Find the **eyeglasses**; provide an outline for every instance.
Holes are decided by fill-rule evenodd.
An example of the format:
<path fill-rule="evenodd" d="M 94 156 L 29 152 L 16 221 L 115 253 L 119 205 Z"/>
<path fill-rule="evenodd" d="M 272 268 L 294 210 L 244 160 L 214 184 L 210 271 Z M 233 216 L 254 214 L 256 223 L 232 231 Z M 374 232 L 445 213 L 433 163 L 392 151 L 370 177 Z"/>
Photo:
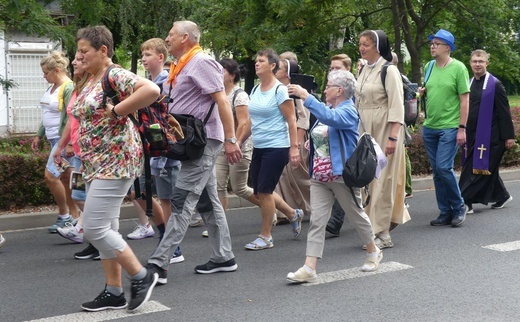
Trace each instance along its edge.
<path fill-rule="evenodd" d="M 488 61 L 480 60 L 471 60 L 470 62 L 473 64 L 478 64 L 482 65 L 486 63 Z"/>
<path fill-rule="evenodd" d="M 441 43 L 431 42 L 430 45 L 430 47 L 436 48 L 441 45 L 447 45 L 449 44 Z"/>
<path fill-rule="evenodd" d="M 335 85 L 326 85 L 325 88 L 326 90 L 332 87 L 338 87 L 338 88 L 341 86 Z"/>

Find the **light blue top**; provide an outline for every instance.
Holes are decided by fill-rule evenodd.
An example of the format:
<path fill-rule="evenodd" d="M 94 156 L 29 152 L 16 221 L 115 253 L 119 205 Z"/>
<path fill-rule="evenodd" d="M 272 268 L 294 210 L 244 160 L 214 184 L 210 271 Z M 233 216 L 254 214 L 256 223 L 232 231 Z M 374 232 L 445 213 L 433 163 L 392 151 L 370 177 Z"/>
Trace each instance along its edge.
<path fill-rule="evenodd" d="M 289 136 L 288 125 L 284 116 L 279 107 L 284 101 L 290 100 L 287 87 L 283 85 L 277 80 L 274 86 L 267 91 L 261 92 L 261 85 L 257 87 L 250 97 L 249 112 L 252 123 L 252 134 L 253 144 L 255 148 L 286 148 L 290 147 L 290 140 Z"/>
<path fill-rule="evenodd" d="M 304 102 L 304 106 L 309 109 L 322 124 L 328 125 L 329 131 L 330 156 L 332 165 L 332 175 L 342 175 L 344 161 L 348 160 L 356 147 L 359 135 L 358 128 L 359 118 L 352 99 L 345 100 L 339 104 L 333 109 L 320 102 L 310 94 Z M 309 175 L 312 176 L 313 167 L 314 147 L 311 135 L 310 154 L 310 158 Z M 343 150 L 345 154 L 342 159 L 341 150 L 342 152 L 341 143 L 343 144 Z M 342 138 L 342 142 L 340 140 L 340 134 Z"/>

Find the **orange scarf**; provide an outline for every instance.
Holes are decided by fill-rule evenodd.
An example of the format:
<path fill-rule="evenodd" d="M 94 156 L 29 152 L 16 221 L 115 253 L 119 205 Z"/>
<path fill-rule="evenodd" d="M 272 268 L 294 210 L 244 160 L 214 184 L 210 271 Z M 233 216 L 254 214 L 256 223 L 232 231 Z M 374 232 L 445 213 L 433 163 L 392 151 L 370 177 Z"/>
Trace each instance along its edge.
<path fill-rule="evenodd" d="M 198 45 L 193 46 L 188 52 L 181 56 L 182 57 L 175 62 L 177 63 L 171 62 L 169 77 L 167 83 L 171 83 L 173 88 L 174 84 L 175 86 L 177 76 L 187 63 L 198 53 L 202 51 L 202 48 Z"/>

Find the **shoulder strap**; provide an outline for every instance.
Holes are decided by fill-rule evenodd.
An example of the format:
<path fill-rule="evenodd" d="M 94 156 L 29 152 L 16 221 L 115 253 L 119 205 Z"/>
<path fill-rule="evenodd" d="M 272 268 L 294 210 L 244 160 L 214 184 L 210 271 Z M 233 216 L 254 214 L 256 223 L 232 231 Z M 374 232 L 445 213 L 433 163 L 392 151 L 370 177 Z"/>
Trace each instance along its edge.
<path fill-rule="evenodd" d="M 428 65 L 425 75 L 424 80 L 424 85 L 426 84 L 431 74 L 435 60 L 431 60 Z"/>
<path fill-rule="evenodd" d="M 216 103 L 217 102 L 213 102 L 203 122 L 205 126 L 208 121 L 211 114 Z"/>
<path fill-rule="evenodd" d="M 120 102 L 117 96 L 117 92 L 115 88 L 113 86 L 113 82 L 110 81 L 109 77 L 110 71 L 116 66 L 114 65 L 110 65 L 105 72 L 103 76 L 101 81 L 104 94 L 103 101 L 103 105 L 106 104 L 106 98 L 109 97 L 115 105 Z"/>
<path fill-rule="evenodd" d="M 251 92 L 251 95 L 253 95 L 257 88 L 258 88 L 259 84 L 258 84 L 254 86 Z"/>
<path fill-rule="evenodd" d="M 232 109 L 235 109 L 235 102 L 236 98 L 239 93 L 244 92 L 244 90 L 240 88 L 238 88 L 235 92 L 232 99 Z"/>
<path fill-rule="evenodd" d="M 381 74 L 380 75 L 382 84 L 385 91 L 386 93 L 386 86 L 385 84 L 387 72 L 388 67 L 393 63 L 387 61 L 387 62 L 384 63 L 381 70 Z"/>
<path fill-rule="evenodd" d="M 361 75 L 362 72 L 365 66 L 364 63 L 360 68 L 357 74 L 360 75 Z"/>
<path fill-rule="evenodd" d="M 61 111 L 63 107 L 64 103 L 64 91 L 68 84 L 73 82 L 70 80 L 69 80 L 65 82 L 60 86 L 58 94 L 58 111 Z"/>

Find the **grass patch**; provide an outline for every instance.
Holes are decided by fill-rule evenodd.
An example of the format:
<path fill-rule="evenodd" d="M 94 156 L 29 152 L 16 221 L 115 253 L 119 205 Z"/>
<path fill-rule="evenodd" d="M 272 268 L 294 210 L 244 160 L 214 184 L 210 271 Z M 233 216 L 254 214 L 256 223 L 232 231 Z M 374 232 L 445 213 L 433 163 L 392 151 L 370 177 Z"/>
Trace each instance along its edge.
<path fill-rule="evenodd" d="M 514 96 L 513 94 L 512 96 L 508 96 L 508 99 L 511 107 L 518 106 L 520 106 L 520 96 L 518 95 Z"/>

